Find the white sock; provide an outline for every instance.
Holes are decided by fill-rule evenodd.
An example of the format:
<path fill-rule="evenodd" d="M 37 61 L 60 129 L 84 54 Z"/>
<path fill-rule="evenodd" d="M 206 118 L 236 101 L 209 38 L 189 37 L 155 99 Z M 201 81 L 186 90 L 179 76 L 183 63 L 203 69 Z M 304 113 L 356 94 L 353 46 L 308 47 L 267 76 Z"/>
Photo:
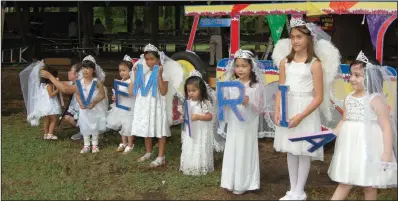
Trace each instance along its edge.
<path fill-rule="evenodd" d="M 84 144 L 84 146 L 90 146 L 90 136 L 83 136 Z"/>
<path fill-rule="evenodd" d="M 98 135 L 92 135 L 92 145 L 94 146 L 98 146 Z"/>
<path fill-rule="evenodd" d="M 293 192 L 295 191 L 298 178 L 299 161 L 299 157 L 294 155 L 290 153 L 288 153 L 287 156 L 288 169 L 289 173 L 290 185 L 290 191 Z"/>
<path fill-rule="evenodd" d="M 302 195 L 304 192 L 305 185 L 307 180 L 310 169 L 311 161 L 311 157 L 309 156 L 299 156 L 299 162 L 298 173 L 298 177 L 296 187 L 294 191 L 294 193 L 298 195 Z"/>

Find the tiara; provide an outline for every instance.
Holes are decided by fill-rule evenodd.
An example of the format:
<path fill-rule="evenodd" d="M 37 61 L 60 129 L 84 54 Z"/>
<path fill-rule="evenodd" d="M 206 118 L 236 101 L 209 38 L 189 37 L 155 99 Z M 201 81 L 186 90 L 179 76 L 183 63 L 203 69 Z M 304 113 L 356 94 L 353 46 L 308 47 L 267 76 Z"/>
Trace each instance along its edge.
<path fill-rule="evenodd" d="M 133 61 L 131 57 L 127 55 L 125 55 L 123 59 L 124 61 L 128 61 L 133 63 Z"/>
<path fill-rule="evenodd" d="M 302 17 L 292 17 L 290 21 L 290 27 L 292 27 L 305 26 L 306 24 L 307 23 L 300 18 Z"/>
<path fill-rule="evenodd" d="M 234 54 L 234 58 L 238 58 L 251 59 L 254 57 L 253 53 L 247 50 L 244 50 L 240 49 Z"/>
<path fill-rule="evenodd" d="M 157 48 L 153 45 L 149 43 L 149 44 L 144 47 L 144 52 L 151 51 L 159 52 L 158 48 Z"/>
<path fill-rule="evenodd" d="M 365 63 L 369 63 L 369 60 L 361 50 L 356 59 L 357 61 L 361 61 Z"/>
<path fill-rule="evenodd" d="M 200 72 L 196 70 L 192 70 L 190 73 L 189 77 L 196 76 L 200 77 L 201 79 L 202 77 L 202 76 Z"/>
<path fill-rule="evenodd" d="M 96 64 L 96 60 L 90 55 L 89 55 L 85 57 L 84 57 L 83 61 L 87 61 L 85 60 L 89 61 L 94 62 L 92 63 Z"/>

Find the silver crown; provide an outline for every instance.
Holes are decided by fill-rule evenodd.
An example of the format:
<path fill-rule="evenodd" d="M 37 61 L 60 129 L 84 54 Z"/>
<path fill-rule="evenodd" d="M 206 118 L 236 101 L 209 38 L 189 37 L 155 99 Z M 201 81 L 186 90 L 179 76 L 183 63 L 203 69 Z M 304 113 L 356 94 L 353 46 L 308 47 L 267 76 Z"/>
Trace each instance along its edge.
<path fill-rule="evenodd" d="M 130 56 L 126 55 L 125 55 L 123 59 L 125 61 L 133 62 L 132 58 Z"/>
<path fill-rule="evenodd" d="M 200 77 L 201 79 L 202 77 L 202 76 L 200 72 L 196 70 L 192 70 L 190 73 L 189 77 L 196 76 Z"/>
<path fill-rule="evenodd" d="M 361 50 L 356 59 L 357 61 L 361 61 L 367 64 L 369 63 L 369 60 Z"/>
<path fill-rule="evenodd" d="M 239 58 L 250 59 L 254 58 L 254 57 L 253 53 L 247 50 L 244 50 L 240 49 L 234 54 L 234 58 Z"/>
<path fill-rule="evenodd" d="M 153 45 L 149 43 L 149 44 L 144 47 L 144 52 L 151 51 L 159 52 L 158 48 L 157 48 Z"/>
<path fill-rule="evenodd" d="M 87 60 L 92 62 L 95 64 L 96 64 L 96 60 L 90 55 L 87 56 L 82 60 L 85 61 Z"/>
<path fill-rule="evenodd" d="M 304 22 L 301 17 L 292 17 L 290 21 L 290 27 L 292 27 L 305 26 L 306 24 L 305 20 Z"/>

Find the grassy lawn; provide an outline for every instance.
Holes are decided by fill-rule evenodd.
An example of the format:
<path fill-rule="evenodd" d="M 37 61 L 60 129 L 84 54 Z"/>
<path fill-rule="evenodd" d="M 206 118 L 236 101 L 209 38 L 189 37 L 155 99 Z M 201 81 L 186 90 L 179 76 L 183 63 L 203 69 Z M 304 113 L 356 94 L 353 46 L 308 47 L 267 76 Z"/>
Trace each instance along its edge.
<path fill-rule="evenodd" d="M 114 151 L 119 142 L 119 136 L 113 132 L 105 133 L 100 141 L 101 152 L 96 154 L 79 154 L 83 142 L 70 140 L 70 136 L 77 130 L 67 128 L 57 131 L 60 140 L 51 142 L 42 140 L 42 133 L 39 127 L 30 127 L 21 113 L 2 117 L 2 199 L 33 200 L 43 199 L 56 200 L 77 200 L 157 199 L 279 199 L 288 188 L 288 177 L 286 167 L 286 158 L 285 154 L 273 153 L 272 140 L 260 140 L 261 190 L 247 193 L 241 196 L 235 196 L 219 187 L 221 174 L 222 154 L 215 154 L 215 161 L 216 171 L 206 176 L 197 177 L 185 176 L 178 171 L 181 148 L 179 127 L 172 127 L 173 135 L 168 141 L 167 154 L 167 166 L 156 169 L 147 168 L 148 163 L 139 163 L 135 160 L 144 153 L 143 139 L 138 139 L 133 152 L 125 156 Z M 313 163 L 306 191 L 310 199 L 329 199 L 337 185 L 328 179 L 326 173 L 330 160 L 330 151 L 326 155 L 324 163 L 318 162 Z M 379 190 L 379 199 L 397 200 L 397 189 Z M 355 187 L 348 199 L 363 199 L 362 190 Z M 153 153 L 158 153 L 156 148 Z"/>

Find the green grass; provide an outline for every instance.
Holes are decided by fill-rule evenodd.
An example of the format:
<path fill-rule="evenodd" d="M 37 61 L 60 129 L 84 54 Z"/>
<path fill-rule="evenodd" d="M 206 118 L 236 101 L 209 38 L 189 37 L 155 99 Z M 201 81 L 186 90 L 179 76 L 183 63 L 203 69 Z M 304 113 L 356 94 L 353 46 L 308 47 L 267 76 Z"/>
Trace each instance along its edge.
<path fill-rule="evenodd" d="M 168 166 L 156 169 L 147 168 L 148 163 L 139 163 L 135 160 L 145 153 L 142 139 L 138 139 L 133 152 L 127 155 L 117 154 L 115 150 L 119 142 L 119 136 L 113 132 L 105 133 L 100 141 L 101 152 L 96 154 L 78 154 L 82 146 L 82 141 L 72 141 L 69 137 L 77 131 L 73 129 L 65 129 L 61 131 L 56 131 L 60 139 L 59 141 L 43 141 L 40 127 L 30 127 L 21 113 L 10 116 L 2 117 L 2 199 L 9 200 L 76 200 L 93 200 L 158 199 L 253 199 L 262 200 L 277 199 L 283 195 L 288 186 L 288 180 L 286 166 L 286 155 L 272 152 L 272 140 L 260 140 L 261 190 L 247 193 L 241 196 L 235 196 L 219 187 L 221 175 L 222 154 L 215 154 L 215 163 L 216 171 L 208 175 L 199 177 L 185 176 L 179 172 L 179 159 L 181 151 L 179 127 L 172 127 L 173 136 L 168 139 L 166 158 Z M 321 175 L 315 171 L 311 171 L 307 192 L 310 199 L 329 199 L 337 185 L 329 182 L 325 173 L 328 164 L 313 163 L 313 169 L 322 168 Z M 397 189 L 380 190 L 379 199 L 397 200 Z M 363 199 L 362 189 L 355 188 L 348 199 Z M 153 153 L 157 153 L 156 147 Z"/>

